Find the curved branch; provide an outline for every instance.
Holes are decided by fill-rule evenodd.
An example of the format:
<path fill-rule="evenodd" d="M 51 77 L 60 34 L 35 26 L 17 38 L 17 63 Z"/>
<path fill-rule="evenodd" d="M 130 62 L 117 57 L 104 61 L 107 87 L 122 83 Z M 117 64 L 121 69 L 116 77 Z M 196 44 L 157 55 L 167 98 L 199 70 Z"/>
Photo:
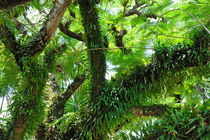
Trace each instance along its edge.
<path fill-rule="evenodd" d="M 70 37 L 80 41 L 84 41 L 83 37 L 82 39 L 82 34 L 81 33 L 79 34 L 73 32 L 68 29 L 66 25 L 65 26 L 62 24 L 60 24 L 59 27 L 62 32 L 66 35 Z"/>
<path fill-rule="evenodd" d="M 20 48 L 22 47 L 17 41 L 14 34 L 5 26 L 4 28 L 3 25 L 0 24 L 0 39 L 7 49 L 14 55 L 17 65 L 18 65 L 21 69 L 22 65 L 19 60 L 20 60 L 21 56 L 20 52 Z"/>
<path fill-rule="evenodd" d="M 107 84 L 106 91 L 103 95 L 98 96 L 97 100 L 92 104 L 93 109 L 98 110 L 88 117 L 88 122 L 86 126 L 88 129 L 92 129 L 92 132 L 98 133 L 100 131 L 97 129 L 107 129 L 108 132 L 113 124 L 107 123 L 116 120 L 120 117 L 125 113 L 130 110 L 129 105 L 139 105 L 141 101 L 140 97 L 142 97 L 145 93 L 149 92 L 153 93 L 161 92 L 161 87 L 163 86 L 167 88 L 173 88 L 180 80 L 184 80 L 185 76 L 176 77 L 175 74 L 178 72 L 183 71 L 191 67 L 206 65 L 208 62 L 208 49 L 207 51 L 208 43 L 207 44 L 208 39 L 207 34 L 203 35 L 203 30 L 199 36 L 195 38 L 194 46 L 182 46 L 182 44 L 178 44 L 177 47 L 173 46 L 173 48 L 165 47 L 164 49 L 163 47 L 156 52 L 153 57 L 150 64 L 146 65 L 137 65 L 132 72 L 128 73 L 124 73 L 115 77 Z M 169 85 L 160 82 L 166 75 L 168 84 Z M 195 73 L 199 73 L 199 72 L 195 70 Z M 94 123 L 93 119 L 97 119 Z M 93 130 L 93 126 L 97 126 Z M 99 104 L 93 104 L 97 102 Z M 167 79 L 170 77 L 172 79 Z M 101 123 L 96 123 L 99 121 Z"/>
<path fill-rule="evenodd" d="M 64 114 L 65 105 L 67 101 L 79 87 L 83 84 L 86 79 L 86 75 L 84 74 L 75 78 L 73 82 L 69 85 L 68 86 L 67 90 L 62 94 L 57 96 L 54 98 L 50 107 L 51 108 L 48 114 L 47 119 L 47 123 L 51 123 L 56 120 L 62 117 Z M 48 133 L 47 138 L 48 139 L 53 139 L 60 134 L 56 133 L 58 131 L 54 131 L 58 129 L 58 126 L 48 128 L 46 125 L 47 124 L 43 124 L 41 125 L 40 125 L 38 130 L 37 133 L 37 139 L 42 139 L 46 137 L 46 132 Z M 54 87 L 52 88 L 56 88 L 58 87 Z"/>
<path fill-rule="evenodd" d="M 148 4 L 144 3 L 136 2 L 136 5 L 133 6 L 132 9 L 131 9 L 124 13 L 125 18 L 126 17 L 130 16 L 135 15 L 139 16 L 144 15 L 148 18 L 152 18 L 156 19 L 157 17 L 157 15 L 153 14 L 142 14 L 144 13 L 140 12 L 141 11 L 137 9 L 139 8 L 142 9 L 151 5 L 146 5 Z M 152 2 L 151 6 L 153 4 L 156 2 Z"/>
<path fill-rule="evenodd" d="M 82 85 L 86 78 L 86 75 L 84 74 L 82 75 L 81 75 L 75 78 L 73 82 L 69 85 L 68 86 L 65 92 L 57 97 L 54 101 L 52 105 L 52 108 L 50 113 L 49 114 L 49 118 L 50 116 L 51 120 L 49 119 L 50 123 L 51 122 L 59 118 L 63 116 L 65 105 L 66 102 L 81 85 Z M 53 117 L 53 120 L 52 119 Z"/>
<path fill-rule="evenodd" d="M 123 40 L 123 37 L 127 34 L 127 30 L 122 30 L 118 31 L 116 27 L 115 27 L 113 24 L 111 29 L 113 32 L 113 34 L 115 38 L 115 43 L 118 48 L 123 52 L 126 54 L 128 54 L 128 53 L 132 51 L 128 49 L 125 47 Z"/>
<path fill-rule="evenodd" d="M 210 33 L 210 32 L 206 26 L 199 20 L 193 15 L 187 11 L 183 9 L 175 8 L 177 9 L 173 9 L 166 12 L 161 15 L 160 17 L 162 17 L 166 14 L 173 11 L 178 10 L 179 10 L 186 13 L 196 20 L 207 32 L 209 35 Z M 160 19 L 159 18 L 156 24 L 157 25 Z"/>
<path fill-rule="evenodd" d="M 81 33 L 75 33 L 71 31 L 68 29 L 68 25 L 72 23 L 71 22 L 67 22 L 65 25 L 61 24 L 60 23 L 59 27 L 61 31 L 62 32 L 66 35 L 79 41 L 85 42 L 87 41 L 83 38 L 83 34 Z M 107 39 L 107 37 L 103 36 L 103 46 L 104 44 L 105 48 L 108 48 L 109 43 Z"/>
<path fill-rule="evenodd" d="M 70 0 L 57 0 L 59 1 L 55 3 L 54 6 L 48 15 L 48 18 L 46 22 L 43 27 L 36 36 L 31 43 L 30 42 L 26 49 L 24 48 L 23 52 L 29 56 L 33 56 L 39 53 L 44 50 L 44 49 L 46 45 L 50 40 L 53 35 L 57 29 L 64 14 L 67 8 L 70 4 L 71 3 Z"/>

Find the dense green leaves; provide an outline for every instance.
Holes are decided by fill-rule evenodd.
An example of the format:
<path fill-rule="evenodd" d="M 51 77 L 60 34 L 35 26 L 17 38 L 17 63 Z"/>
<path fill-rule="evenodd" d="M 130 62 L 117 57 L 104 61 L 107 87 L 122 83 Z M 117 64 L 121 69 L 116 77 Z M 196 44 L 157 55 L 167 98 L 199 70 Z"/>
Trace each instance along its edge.
<path fill-rule="evenodd" d="M 173 0 L 80 0 L 72 0 L 64 15 L 60 25 L 49 42 L 39 54 L 28 56 L 28 53 L 21 55 L 28 45 L 34 39 L 41 28 L 54 4 L 60 5 L 60 0 L 33 0 L 32 2 L 6 9 L 0 11 L 0 28 L 5 29 L 11 34 L 6 35 L 0 32 L 0 97 L 7 95 L 9 90 L 14 90 L 12 101 L 10 107 L 10 114 L 13 118 L 18 117 L 23 118 L 23 122 L 26 120 L 27 128 L 25 139 L 30 139 L 35 133 L 40 123 L 48 127 L 44 128 L 38 128 L 46 134 L 40 135 L 41 139 L 81 139 L 137 139 L 145 137 L 155 139 L 159 138 L 166 139 L 204 138 L 209 136 L 207 122 L 209 107 L 209 64 L 208 60 L 209 54 L 209 33 L 209 2 L 205 0 L 187 0 L 183 1 Z M 77 76 L 83 74 L 87 75 L 87 79 L 66 102 L 62 102 L 61 106 L 65 106 L 65 112 L 61 118 L 46 117 L 48 112 L 55 103 L 52 96 L 59 97 L 68 90 L 68 86 Z M 136 117 L 130 112 L 131 107 L 141 105 L 145 106 L 155 104 L 166 104 L 171 107 L 179 107 L 178 111 L 172 111 L 161 118 L 149 117 Z M 9 126 L 15 127 L 19 123 L 16 119 L 2 118 L 1 122 L 5 120 L 14 124 Z M 0 133 L 8 131 L 6 125 L 0 126 Z M 11 46 L 14 41 L 17 48 L 12 51 Z M 38 46 L 32 45 L 27 50 L 32 50 Z M 68 31 L 70 35 L 64 32 L 61 27 Z M 144 128 L 139 128 L 142 124 L 146 124 Z M 47 77 L 54 74 L 54 79 Z M 151 119 L 152 123 L 144 123 Z M 14 35 L 11 40 L 8 35 Z M 45 123 L 54 120 L 51 124 Z M 123 49 L 129 50 L 127 54 Z M 190 106 L 191 110 L 185 108 Z"/>

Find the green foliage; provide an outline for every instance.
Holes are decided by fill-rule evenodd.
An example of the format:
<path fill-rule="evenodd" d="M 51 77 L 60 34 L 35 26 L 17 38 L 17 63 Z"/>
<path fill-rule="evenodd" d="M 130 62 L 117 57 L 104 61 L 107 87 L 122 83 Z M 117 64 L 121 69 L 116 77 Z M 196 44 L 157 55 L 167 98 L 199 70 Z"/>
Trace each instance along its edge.
<path fill-rule="evenodd" d="M 81 15 L 83 19 L 83 24 L 85 32 L 86 40 L 86 44 L 88 49 L 92 49 L 105 48 L 105 46 L 103 42 L 103 36 L 102 36 L 100 27 L 98 19 L 98 15 L 96 7 L 97 0 L 79 0 L 78 3 L 79 3 Z M 92 93 L 91 95 L 93 101 L 98 95 L 100 95 L 105 84 L 106 63 L 105 51 L 103 50 L 90 50 L 89 52 L 90 66 L 92 85 Z M 88 15 L 85 13 L 89 12 L 89 14 Z"/>
<path fill-rule="evenodd" d="M 37 129 L 39 122 L 40 124 L 43 120 L 45 115 L 44 111 L 45 109 L 45 96 L 44 89 L 46 81 L 48 77 L 47 70 L 45 66 L 40 61 L 40 65 L 36 58 L 33 59 L 25 57 L 21 60 L 23 63 L 23 71 L 22 79 L 19 84 L 19 86 L 15 92 L 13 98 L 14 101 L 10 106 L 11 115 L 13 116 L 13 120 L 12 121 L 16 122 L 16 119 L 19 119 L 27 117 L 29 118 L 28 122 L 27 133 L 31 135 L 35 133 L 33 132 Z M 23 108 L 20 110 L 18 109 Z"/>
<path fill-rule="evenodd" d="M 68 115 L 69 115 L 69 117 L 63 121 L 62 122 L 60 126 L 60 131 L 62 139 L 66 139 L 70 138 L 74 139 L 78 139 L 79 135 L 78 135 L 81 131 L 82 129 L 81 124 L 81 120 L 79 114 L 71 113 L 72 114 L 68 114 L 64 115 L 64 117 Z"/>
<path fill-rule="evenodd" d="M 206 130 L 210 128 L 205 124 L 209 115 L 209 101 L 204 102 L 205 110 L 201 102 L 203 98 L 209 98 L 209 89 L 205 88 L 205 93 L 201 92 L 194 88 L 197 84 L 201 87 L 209 87 L 207 82 L 202 82 L 202 75 L 208 81 L 209 63 L 207 58 L 209 57 L 208 50 L 201 47 L 208 47 L 209 35 L 204 31 L 198 33 L 203 27 L 191 16 L 185 12 L 178 10 L 171 10 L 175 8 L 182 9 L 192 14 L 209 29 L 209 2 L 206 0 L 192 0 L 171 2 L 171 0 L 108 0 L 73 0 L 63 18 L 62 24 L 70 22 L 72 23 L 66 28 L 74 33 L 82 34 L 83 42 L 77 40 L 66 35 L 58 29 L 55 34 L 44 51 L 40 54 L 33 57 L 27 57 L 27 54 L 20 60 L 23 66 L 19 69 L 13 56 L 6 48 L 2 42 L 8 38 L 0 38 L 0 96 L 7 94 L 10 87 L 15 90 L 10 107 L 12 118 L 10 122 L 14 122 L 19 118 L 27 119 L 27 134 L 25 139 L 29 139 L 34 133 L 38 126 L 46 117 L 46 104 L 48 105 L 50 101 L 47 95 L 51 95 L 50 85 L 46 88 L 49 72 L 53 73 L 61 93 L 65 92 L 67 87 L 77 75 L 86 74 L 88 78 L 67 102 L 64 116 L 54 122 L 51 125 L 59 128 L 61 139 L 81 139 L 108 138 L 113 136 L 115 131 L 119 130 L 117 139 L 138 139 L 141 134 L 132 135 L 134 131 L 138 132 L 138 127 L 131 125 L 127 129 L 119 127 L 128 125 L 133 123 L 140 124 L 144 124 L 149 119 L 141 118 L 138 119 L 129 113 L 132 106 L 140 105 L 165 104 L 178 107 L 182 107 L 184 102 L 184 106 L 190 107 L 191 110 L 183 109 L 177 111 L 173 111 L 162 119 L 158 120 L 152 118 L 152 124 L 146 123 L 147 127 L 142 130 L 144 136 L 150 138 L 153 134 L 166 139 L 171 139 L 176 138 L 183 139 L 187 136 L 194 138 L 207 137 Z M 17 41 L 23 49 L 34 37 L 40 29 L 55 1 L 43 0 L 33 0 L 32 2 L 9 9 L 1 11 L 0 18 L 0 25 L 7 26 L 10 32 L 14 34 Z M 111 31 L 112 24 L 119 30 L 126 30 L 127 34 L 123 36 L 123 40 L 124 46 L 131 49 L 130 53 L 126 55 L 119 50 L 115 43 L 116 38 Z M 116 67 L 113 72 L 117 73 L 110 80 L 105 81 L 106 70 L 109 69 L 106 63 L 111 63 Z M 131 10 L 139 3 L 143 4 L 136 9 L 138 14 L 135 13 L 129 16 L 124 15 Z M 182 103 L 176 103 L 175 95 L 180 95 L 182 99 Z M 7 130 L 4 124 L 0 130 L 0 135 Z M 59 50 L 60 44 L 66 44 L 65 48 L 61 51 Z M 106 37 L 109 48 L 105 48 L 104 43 Z M 152 56 L 146 51 L 151 50 L 156 53 Z M 86 51 L 85 49 L 95 49 L 102 48 L 108 50 L 90 50 Z M 197 33 L 197 38 L 194 37 Z M 97 94 L 93 95 L 98 90 Z"/>
<path fill-rule="evenodd" d="M 2 96 L 8 93 L 9 89 L 9 87 L 12 88 L 16 88 L 18 84 L 18 82 L 20 78 L 20 73 L 19 68 L 15 65 L 14 60 L 14 59 L 10 53 L 6 50 L 4 48 L 0 48 L 0 79 L 0 96 Z M 1 47 L 3 47 L 2 45 Z"/>
<path fill-rule="evenodd" d="M 209 73 L 207 72 L 205 76 L 197 76 L 189 77 L 180 84 L 176 86 L 174 90 L 167 90 L 165 95 L 164 100 L 160 100 L 162 104 L 168 104 L 173 107 L 179 107 L 179 109 L 175 109 L 171 108 L 163 117 L 155 118 L 154 117 L 146 118 L 132 119 L 132 121 L 123 126 L 116 134 L 112 135 L 114 139 L 186 139 L 184 138 L 191 139 L 204 139 L 204 140 L 209 138 L 209 106 L 210 104 L 208 96 L 209 96 L 209 81 L 204 77 L 208 77 Z M 179 103 L 175 100 L 169 102 L 168 98 L 167 96 L 171 97 L 175 95 L 180 95 Z"/>
<path fill-rule="evenodd" d="M 209 131 L 209 116 L 210 118 L 209 110 L 205 107 L 199 110 L 195 108 L 193 110 L 189 108 L 186 107 L 186 108 L 179 110 L 170 111 L 166 114 L 162 120 L 157 120 L 154 124 L 148 123 L 146 126 L 139 130 L 142 134 L 143 139 L 187 139 L 202 139 L 204 140 L 209 138 L 210 136 L 208 129 Z"/>
<path fill-rule="evenodd" d="M 179 82 L 195 74 L 203 74 L 208 67 L 205 66 L 197 69 L 187 69 L 184 71 L 178 72 L 176 71 L 186 67 L 182 63 L 178 63 L 181 65 L 176 65 L 176 61 L 187 61 L 195 63 L 199 63 L 200 59 L 205 59 L 202 55 L 196 54 L 196 59 L 190 54 L 195 52 L 196 46 L 192 48 L 189 44 L 182 43 L 172 47 L 165 47 L 161 46 L 156 49 L 156 53 L 152 58 L 154 63 L 149 64 L 145 66 L 141 65 L 137 65 L 135 69 L 131 71 L 127 71 L 118 75 L 107 84 L 102 95 L 97 97 L 94 102 L 91 102 L 93 114 L 87 118 L 84 119 L 86 127 L 84 127 L 84 131 L 85 135 L 88 135 L 90 129 L 91 131 L 91 135 L 95 136 L 109 133 L 114 130 L 117 125 L 126 118 L 123 114 L 126 114 L 132 106 L 139 105 L 147 104 L 148 105 L 155 102 L 158 98 L 158 94 L 160 94 L 164 91 L 168 89 L 174 88 Z M 180 49 L 185 50 L 186 54 L 176 57 L 176 56 Z M 189 59 L 184 59 L 185 55 Z M 190 58 L 191 55 L 194 58 Z M 155 98 L 156 100 L 151 100 Z"/>
<path fill-rule="evenodd" d="M 205 140 L 209 138 L 210 137 L 209 128 L 209 110 L 206 105 L 203 105 L 201 109 L 195 108 L 185 107 L 181 109 L 177 110 L 168 110 L 168 111 L 163 117 L 158 119 L 150 118 L 151 119 L 144 121 L 146 122 L 137 122 L 133 127 L 125 129 L 122 131 L 116 132 L 118 133 L 114 135 L 113 139 L 120 139 L 124 140 L 128 139 L 135 140 L 140 139 L 144 140 L 148 140 L 153 139 L 153 140 L 174 139 L 200 139 Z"/>

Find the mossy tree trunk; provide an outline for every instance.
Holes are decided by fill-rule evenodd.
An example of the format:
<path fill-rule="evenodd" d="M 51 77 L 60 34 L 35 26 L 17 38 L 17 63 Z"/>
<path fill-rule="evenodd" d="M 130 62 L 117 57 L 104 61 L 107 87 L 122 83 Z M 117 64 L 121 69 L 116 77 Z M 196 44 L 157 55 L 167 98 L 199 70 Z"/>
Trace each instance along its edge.
<path fill-rule="evenodd" d="M 52 59 L 46 58 L 49 54 L 45 53 L 45 59 L 43 61 L 39 55 L 45 48 L 47 43 L 48 43 L 58 27 L 63 16 L 67 8 L 70 3 L 70 0 L 59 0 L 59 3 L 55 3 L 53 8 L 51 10 L 43 27 L 29 44 L 28 46 L 23 46 L 16 41 L 15 36 L 11 30 L 5 25 L 0 25 L 0 32 L 1 30 L 0 38 L 7 38 L 3 42 L 7 49 L 11 51 L 15 58 L 17 64 L 22 72 L 22 79 L 19 87 L 13 98 L 13 101 L 11 106 L 12 122 L 11 131 L 9 135 L 10 139 L 15 140 L 19 140 L 23 138 L 26 131 L 33 134 L 36 130 L 40 122 L 42 122 L 44 117 L 44 95 L 43 91 L 48 77 L 49 66 L 54 63 L 54 56 L 58 54 L 59 55 L 56 51 L 52 49 L 53 55 L 51 55 Z M 61 47 L 60 51 L 66 48 L 65 47 Z"/>
<path fill-rule="evenodd" d="M 200 31 L 198 35 L 194 39 L 194 45 L 178 44 L 175 48 L 166 47 L 158 48 L 152 58 L 151 62 L 147 65 L 138 65 L 130 72 L 119 75 L 114 78 L 106 84 L 106 91 L 101 97 L 97 99 L 98 103 L 95 107 L 98 111 L 94 114 L 90 114 L 89 118 L 94 118 L 95 122 L 92 123 L 89 127 L 89 129 L 94 129 L 90 126 L 96 126 L 106 132 L 110 132 L 113 127 L 113 124 L 117 124 L 122 115 L 131 111 L 135 111 L 133 113 L 137 115 L 156 115 L 156 112 L 150 113 L 149 111 L 152 107 L 133 107 L 141 105 L 141 100 L 143 101 L 145 97 L 154 97 L 156 93 L 160 93 L 164 89 L 172 89 L 179 83 L 193 74 L 197 75 L 202 74 L 208 71 L 208 60 L 209 56 L 208 45 L 209 37 L 204 31 Z M 142 112 L 144 108 L 145 109 L 149 110 L 145 112 Z"/>
<path fill-rule="evenodd" d="M 47 69 L 43 66 L 45 65 L 38 65 L 34 63 L 30 62 L 28 63 L 31 64 L 27 67 L 29 71 L 30 72 L 25 72 L 25 68 L 23 70 L 25 73 L 23 75 L 23 80 L 21 84 L 21 88 L 20 86 L 18 91 L 13 98 L 13 102 L 10 109 L 11 109 L 11 113 L 13 117 L 13 121 L 12 130 L 10 135 L 11 135 L 12 140 L 18 140 L 22 139 L 25 133 L 26 129 L 27 129 L 29 133 L 34 131 L 39 123 L 43 120 L 44 116 L 44 95 L 43 90 L 45 86 L 47 78 L 48 78 Z M 26 65 L 23 66 L 26 67 Z"/>
<path fill-rule="evenodd" d="M 50 109 L 48 113 L 46 123 L 41 124 L 38 129 L 37 131 L 37 135 L 36 136 L 37 140 L 41 140 L 44 139 L 48 140 L 57 139 L 61 138 L 63 136 L 60 136 L 59 131 L 59 127 L 60 123 L 56 124 L 56 126 L 48 127 L 47 126 L 63 116 L 64 115 L 64 111 L 66 103 L 68 100 L 78 88 L 82 85 L 86 78 L 85 74 L 76 77 L 72 83 L 68 85 L 68 87 L 64 93 L 62 94 L 58 93 L 58 96 L 55 96 L 52 101 L 52 103 L 49 108 L 51 108 Z"/>
<path fill-rule="evenodd" d="M 90 63 L 91 67 L 91 82 L 92 80 L 91 86 L 92 84 L 91 103 L 93 104 L 97 103 L 97 97 L 98 97 L 103 94 L 103 89 L 105 84 L 106 62 L 105 54 L 104 50 L 100 50 L 99 48 L 105 48 L 103 41 L 103 38 L 101 34 L 96 5 L 99 2 L 95 0 L 79 0 L 80 12 L 83 19 L 83 24 L 85 31 L 86 40 L 86 44 L 89 50 Z M 102 135 L 94 135 L 97 133 L 93 132 L 91 138 L 96 140 L 102 138 Z"/>
<path fill-rule="evenodd" d="M 96 6 L 96 1 L 94 0 L 79 0 L 80 10 L 83 20 L 83 25 L 85 30 L 86 42 L 88 49 L 95 49 L 97 50 L 93 50 L 90 50 L 89 52 L 91 68 L 92 82 L 92 93 L 91 97 L 93 102 L 97 96 L 101 94 L 105 83 L 106 63 L 105 56 L 105 52 L 102 50 L 98 50 L 97 49 L 98 48 L 105 48 L 105 46 L 104 46 L 99 24 L 97 11 Z"/>

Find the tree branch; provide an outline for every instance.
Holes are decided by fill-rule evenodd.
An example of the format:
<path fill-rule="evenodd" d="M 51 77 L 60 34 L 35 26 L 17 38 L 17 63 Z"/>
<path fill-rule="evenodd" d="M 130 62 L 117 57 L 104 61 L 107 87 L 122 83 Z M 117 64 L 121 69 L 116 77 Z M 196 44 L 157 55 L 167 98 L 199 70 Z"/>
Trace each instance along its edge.
<path fill-rule="evenodd" d="M 18 46 L 21 44 L 18 44 L 14 35 L 6 26 L 2 27 L 4 26 L 0 24 L 0 38 L 4 44 L 6 48 L 10 50 L 15 56 L 18 51 Z"/>
<path fill-rule="evenodd" d="M 195 39 L 194 46 L 190 47 L 185 47 L 181 48 L 177 47 L 171 48 L 166 48 L 158 50 L 154 55 L 152 60 L 151 63 L 144 67 L 145 66 L 138 66 L 127 78 L 123 79 L 123 86 L 128 87 L 136 85 L 140 83 L 143 83 L 150 84 L 151 82 L 159 80 L 165 73 L 170 72 L 174 73 L 185 69 L 185 68 L 197 66 L 202 64 L 206 64 L 208 61 L 208 53 L 206 52 L 208 45 L 207 46 L 208 37 L 206 36 L 204 37 L 198 37 Z M 197 56 L 194 55 L 195 51 Z"/>
<path fill-rule="evenodd" d="M 86 77 L 86 76 L 84 73 L 83 75 L 79 75 L 81 76 L 75 78 L 73 83 L 69 85 L 67 89 L 62 95 L 65 101 L 67 101 L 81 84 L 85 81 Z"/>
<path fill-rule="evenodd" d="M 71 21 L 67 22 L 65 25 L 61 24 L 59 26 L 59 27 L 61 31 L 62 32 L 66 35 L 79 41 L 85 42 L 85 38 L 84 40 L 83 35 L 82 33 L 75 33 L 69 30 L 68 27 L 71 23 Z M 108 47 L 108 41 L 106 37 L 103 37 L 103 44 L 107 49 Z M 72 16 L 74 16 L 73 14 Z"/>
<path fill-rule="evenodd" d="M 42 29 L 41 29 L 32 42 L 30 42 L 28 46 L 23 50 L 24 54 L 25 54 L 28 56 L 33 56 L 39 53 L 44 50 L 44 49 L 46 45 L 50 40 L 52 36 L 55 32 L 57 29 L 64 14 L 66 10 L 66 9 L 70 4 L 70 0 L 57 0 L 59 1 L 55 3 L 54 6 L 48 15 L 48 18 Z"/>
<path fill-rule="evenodd" d="M 132 6 L 134 7 L 132 8 L 126 12 L 124 14 L 125 17 L 132 16 L 130 15 L 135 15 L 139 16 L 144 15 L 149 18 L 154 18 L 155 19 L 158 17 L 154 14 L 144 14 L 140 12 L 141 11 L 137 9 L 139 8 L 142 9 L 149 6 L 150 5 L 144 4 L 146 3 L 141 3 L 137 2 L 136 5 Z M 156 2 L 151 3 L 153 4 Z"/>
<path fill-rule="evenodd" d="M 86 128 L 92 129 L 92 132 L 97 133 L 99 128 L 109 130 L 112 126 L 105 125 L 111 123 L 107 123 L 116 120 L 125 113 L 130 110 L 129 105 L 138 105 L 141 99 L 139 98 L 149 92 L 161 92 L 163 86 L 167 88 L 173 88 L 173 86 L 177 84 L 178 81 L 185 79 L 185 75 L 178 77 L 174 76 L 175 73 L 185 70 L 186 68 L 205 65 L 208 63 L 208 39 L 209 39 L 205 32 L 201 31 L 195 39 L 194 45 L 192 46 L 181 44 L 172 47 L 162 47 L 158 50 L 157 50 L 152 59 L 150 64 L 146 65 L 140 65 L 135 67 L 130 73 L 126 73 L 119 75 L 111 80 L 107 85 L 106 90 L 103 95 L 98 96 L 96 100 L 92 104 L 93 110 L 98 110 L 88 117 L 87 124 Z M 165 76 L 172 79 L 166 79 L 168 84 L 160 82 Z M 140 115 L 148 115 L 151 113 L 147 112 Z M 93 123 L 93 119 L 101 119 L 94 122 Z M 97 126 L 93 131 L 93 126 Z M 102 121 L 102 123 L 97 123 L 98 121 Z"/>
<path fill-rule="evenodd" d="M 60 45 L 62 46 L 51 49 L 45 53 L 45 55 L 44 60 L 47 65 L 47 66 L 49 70 L 52 69 L 53 65 L 55 61 L 55 57 L 61 55 L 67 48 L 67 46 L 65 45 Z"/>
<path fill-rule="evenodd" d="M 0 0 L 0 10 L 2 10 L 13 7 L 19 5 L 24 4 L 28 2 L 31 2 L 33 0 Z"/>
<path fill-rule="evenodd" d="M 162 116 L 167 110 L 167 109 L 171 108 L 167 105 L 152 105 L 150 106 L 135 106 L 131 108 L 131 111 L 134 115 L 139 116 Z"/>
<path fill-rule="evenodd" d="M 113 24 L 111 30 L 112 30 L 115 37 L 115 43 L 118 48 L 123 52 L 126 54 L 128 54 L 128 53 L 132 51 L 128 49 L 124 46 L 123 39 L 124 35 L 128 34 L 127 33 L 127 31 L 125 30 L 120 30 L 119 32 Z"/>
<path fill-rule="evenodd" d="M 13 33 L 5 26 L 3 27 L 4 26 L 0 24 L 0 38 L 2 42 L 9 51 L 14 55 L 17 65 L 20 66 L 21 69 L 20 58 L 21 60 L 20 48 L 22 47 L 17 41 Z"/>
<path fill-rule="evenodd" d="M 158 16 L 154 14 L 144 14 L 137 10 L 133 11 L 127 11 L 129 12 L 125 13 L 125 17 L 132 16 L 130 15 L 135 15 L 135 14 L 139 16 L 146 16 L 148 18 L 152 18 L 156 19 Z"/>
<path fill-rule="evenodd" d="M 82 85 L 86 78 L 85 74 L 84 74 L 77 77 L 75 78 L 73 83 L 70 84 L 67 89 L 63 94 L 59 95 L 54 98 L 50 107 L 51 108 L 48 114 L 47 121 L 47 123 L 51 123 L 57 119 L 61 118 L 64 114 L 64 111 L 66 102 L 81 85 Z M 38 130 L 37 132 L 37 136 L 35 137 L 42 139 L 46 137 L 46 133 L 48 133 L 47 138 L 49 138 L 53 139 L 58 135 L 59 135 L 56 130 L 58 129 L 58 126 L 48 128 L 46 125 L 47 124 L 43 124 L 41 125 L 40 125 Z M 55 86 L 54 88 L 56 88 Z"/>
<path fill-rule="evenodd" d="M 124 16 L 128 16 L 136 14 L 139 15 L 140 13 L 137 9 L 142 6 L 146 4 L 144 3 L 136 3 L 136 5 L 135 5 L 129 10 L 125 13 L 124 12 Z M 125 4 L 125 6 L 126 6 L 126 5 Z"/>
<path fill-rule="evenodd" d="M 48 120 L 50 123 L 55 120 L 63 116 L 65 105 L 66 102 L 73 94 L 82 84 L 85 81 L 86 77 L 84 73 L 83 75 L 81 75 L 75 78 L 73 82 L 71 83 L 63 94 L 59 95 L 53 99 L 53 102 L 51 108 L 50 106 L 51 110 L 52 111 L 50 111 L 48 116 Z"/>
<path fill-rule="evenodd" d="M 57 96 L 53 101 L 51 108 L 51 110 L 48 116 L 50 117 L 47 117 L 52 119 L 48 119 L 50 123 L 51 122 L 54 121 L 54 120 L 59 118 L 63 116 L 65 105 L 66 102 L 81 85 L 82 85 L 86 78 L 86 75 L 84 74 L 82 75 L 81 75 L 75 78 L 71 84 L 69 84 L 66 90 L 63 94 Z M 56 88 L 58 87 L 54 87 L 52 88 Z"/>
<path fill-rule="evenodd" d="M 59 27 L 62 32 L 66 35 L 77 40 L 84 42 L 84 38 L 83 40 L 82 35 L 81 33 L 78 34 L 73 32 L 68 29 L 68 24 L 65 24 L 65 26 L 62 24 L 60 24 Z"/>
<path fill-rule="evenodd" d="M 130 112 L 131 111 L 133 115 L 140 117 L 142 117 L 155 116 L 153 117 L 163 116 L 166 111 L 167 113 L 167 109 L 171 109 L 173 108 L 168 106 L 168 105 L 154 104 L 156 105 L 144 106 L 135 106 L 131 107 L 131 108 Z M 113 132 L 116 133 L 121 129 L 122 129 L 122 127 L 128 123 L 129 123 L 130 120 L 129 119 L 125 119 L 124 122 L 121 123 L 117 125 Z"/>

